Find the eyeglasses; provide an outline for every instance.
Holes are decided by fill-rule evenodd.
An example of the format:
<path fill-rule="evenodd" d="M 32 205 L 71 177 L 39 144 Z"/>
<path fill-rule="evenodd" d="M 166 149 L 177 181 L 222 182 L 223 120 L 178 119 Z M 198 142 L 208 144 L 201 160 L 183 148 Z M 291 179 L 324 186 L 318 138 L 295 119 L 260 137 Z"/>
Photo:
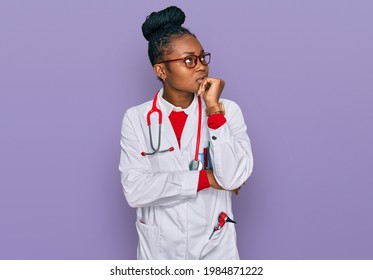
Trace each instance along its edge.
<path fill-rule="evenodd" d="M 182 60 L 188 68 L 194 68 L 197 64 L 197 58 L 203 65 L 207 65 L 210 63 L 211 55 L 210 53 L 204 53 L 199 56 L 193 55 L 189 55 L 185 57 L 176 59 L 162 61 L 157 63 L 161 63 L 170 62 Z"/>

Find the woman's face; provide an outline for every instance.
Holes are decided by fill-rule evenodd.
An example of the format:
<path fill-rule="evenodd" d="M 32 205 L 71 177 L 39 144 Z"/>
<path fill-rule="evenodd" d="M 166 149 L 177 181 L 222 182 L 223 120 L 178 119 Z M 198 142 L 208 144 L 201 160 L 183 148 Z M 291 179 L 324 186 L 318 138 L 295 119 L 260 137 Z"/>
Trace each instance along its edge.
<path fill-rule="evenodd" d="M 193 93 L 197 92 L 200 84 L 204 78 L 208 76 L 208 66 L 201 63 L 199 59 L 197 59 L 197 65 L 193 68 L 188 68 L 184 61 L 180 60 L 171 62 L 168 62 L 168 68 L 164 66 L 165 74 L 164 86 L 165 90 L 176 92 Z M 171 54 L 165 56 L 163 60 L 168 60 L 180 58 L 183 58 L 189 55 L 194 55 L 199 56 L 205 52 L 200 43 L 194 36 L 186 34 L 180 37 L 176 37 L 171 43 L 173 51 Z"/>

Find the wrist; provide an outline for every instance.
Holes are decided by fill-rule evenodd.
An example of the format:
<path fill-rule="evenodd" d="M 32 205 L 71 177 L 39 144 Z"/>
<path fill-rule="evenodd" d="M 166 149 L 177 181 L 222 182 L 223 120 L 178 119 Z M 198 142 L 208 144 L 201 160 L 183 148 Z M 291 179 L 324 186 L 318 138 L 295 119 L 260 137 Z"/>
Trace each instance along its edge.
<path fill-rule="evenodd" d="M 205 101 L 206 107 L 207 108 L 215 106 L 219 104 L 219 102 L 214 100 L 215 101 Z"/>
<path fill-rule="evenodd" d="M 209 116 L 213 115 L 214 114 L 225 114 L 225 110 L 224 105 L 222 102 L 220 102 L 216 104 L 211 106 L 208 104 L 206 104 L 206 115 Z"/>

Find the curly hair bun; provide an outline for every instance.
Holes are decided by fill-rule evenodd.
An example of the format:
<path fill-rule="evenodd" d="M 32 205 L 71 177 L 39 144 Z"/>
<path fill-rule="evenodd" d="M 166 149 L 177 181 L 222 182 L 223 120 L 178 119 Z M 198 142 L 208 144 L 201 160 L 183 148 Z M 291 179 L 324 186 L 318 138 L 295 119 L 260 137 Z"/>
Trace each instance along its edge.
<path fill-rule="evenodd" d="M 184 23 L 185 19 L 185 13 L 179 8 L 175 6 L 171 6 L 158 12 L 152 12 L 146 19 L 142 26 L 142 31 L 143 35 L 148 42 L 151 36 L 166 27 L 173 26 L 180 27 Z"/>

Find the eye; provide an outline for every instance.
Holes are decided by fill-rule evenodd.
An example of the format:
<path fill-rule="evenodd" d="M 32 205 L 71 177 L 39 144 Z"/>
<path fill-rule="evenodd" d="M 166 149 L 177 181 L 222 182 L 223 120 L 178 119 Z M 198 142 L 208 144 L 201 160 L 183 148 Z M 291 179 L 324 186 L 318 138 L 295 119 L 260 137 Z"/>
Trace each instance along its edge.
<path fill-rule="evenodd" d="M 205 54 L 201 54 L 200 59 L 201 63 L 203 63 L 205 65 L 209 64 L 210 60 L 210 53 L 203 53 Z"/>
<path fill-rule="evenodd" d="M 186 63 L 191 64 L 194 62 L 194 57 L 192 56 L 187 56 L 189 57 L 185 57 L 184 60 Z"/>
<path fill-rule="evenodd" d="M 190 55 L 192 56 L 188 56 L 184 58 L 184 61 L 187 67 L 192 68 L 195 66 L 196 58 L 196 56 Z"/>

